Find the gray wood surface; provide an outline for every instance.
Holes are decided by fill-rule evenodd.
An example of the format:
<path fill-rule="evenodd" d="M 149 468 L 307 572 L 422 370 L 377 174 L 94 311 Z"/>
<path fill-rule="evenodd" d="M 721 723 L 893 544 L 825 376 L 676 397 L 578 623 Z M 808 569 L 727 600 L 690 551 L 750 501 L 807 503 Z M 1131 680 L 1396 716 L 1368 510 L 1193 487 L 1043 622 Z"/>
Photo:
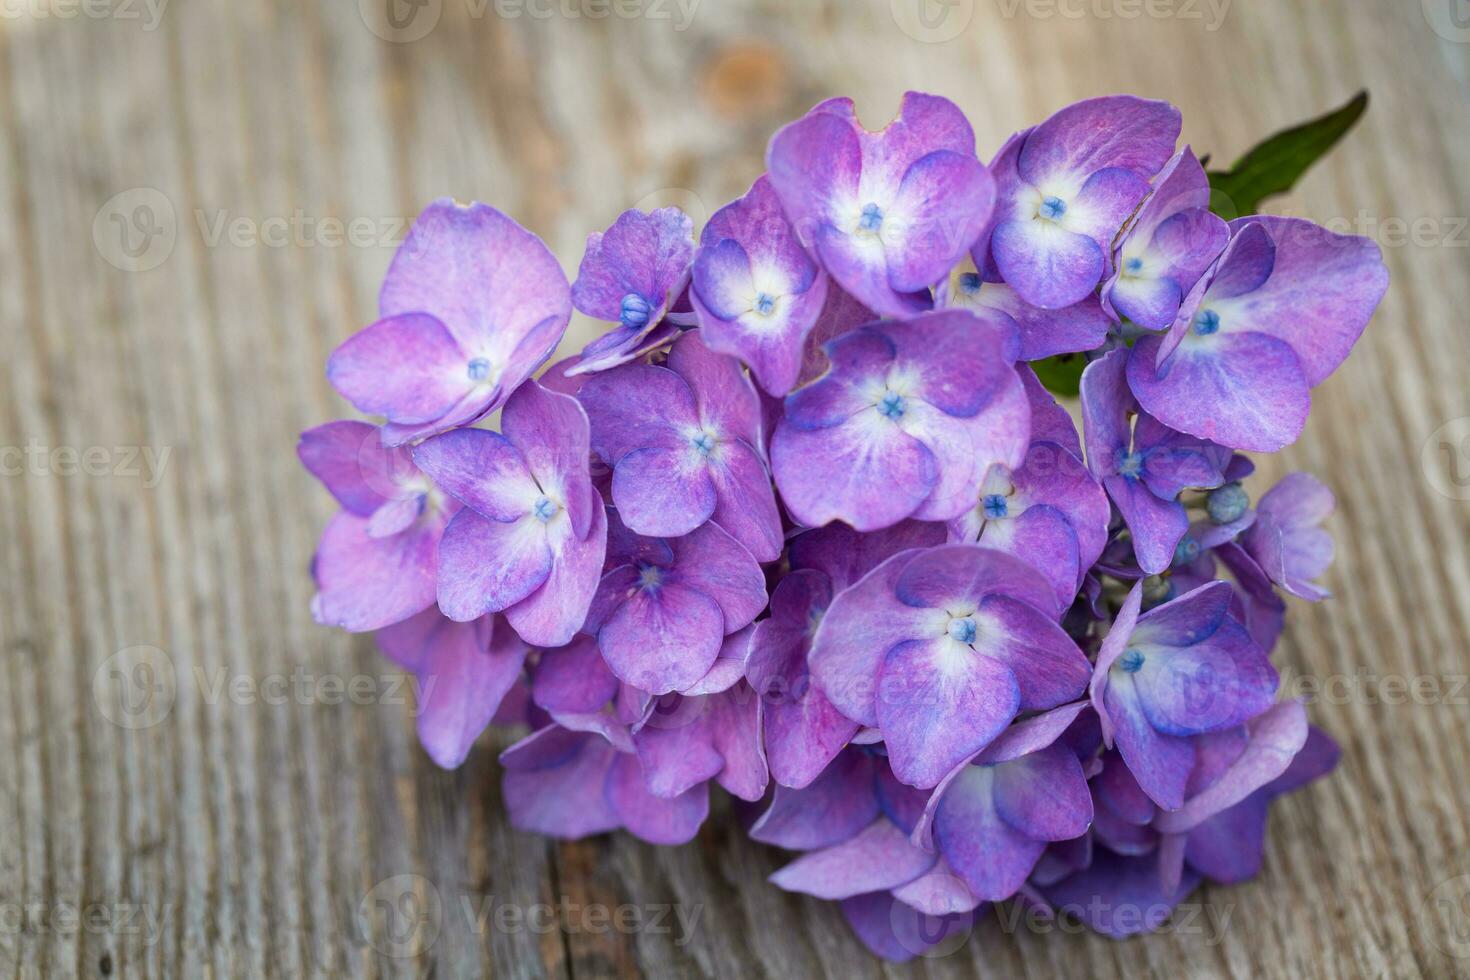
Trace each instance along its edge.
<path fill-rule="evenodd" d="M 1470 973 L 1470 690 L 1470 385 L 1470 179 L 1470 11 L 1462 0 L 901 0 L 731 3 L 726 0 L 425 0 L 385 27 L 383 1 L 4 0 L 0 43 L 0 652 L 0 974 L 19 977 L 380 976 L 1143 976 L 1441 976 Z M 492 201 L 544 236 L 574 273 L 584 235 L 632 205 L 680 203 L 700 220 L 757 176 L 768 134 L 820 97 L 850 93 L 875 127 L 909 87 L 949 95 L 972 116 L 984 155 L 1015 129 L 1078 97 L 1124 90 L 1179 103 L 1194 147 L 1226 161 L 1268 131 L 1336 104 L 1366 85 L 1375 98 L 1364 125 L 1278 209 L 1352 227 L 1383 242 L 1394 287 L 1349 364 L 1320 390 L 1304 438 L 1264 469 L 1312 468 L 1338 490 L 1336 602 L 1294 606 L 1279 659 L 1291 682 L 1329 682 L 1311 712 L 1345 747 L 1339 772 L 1275 808 L 1264 873 L 1250 885 L 1200 892 L 1197 927 L 1129 942 L 985 922 L 957 953 L 896 969 L 861 950 L 832 905 L 783 894 L 763 882 L 781 855 L 744 840 L 728 807 L 689 846 L 657 850 L 620 835 L 560 845 L 510 831 L 502 814 L 494 739 L 483 740 L 461 772 L 437 771 L 415 744 L 411 699 L 370 643 L 311 623 L 307 561 L 331 505 L 291 452 L 298 430 L 349 411 L 322 379 L 327 351 L 373 315 L 376 287 L 406 222 L 434 196 Z M 639 929 L 600 930 L 595 908 L 641 917 Z M 653 916 L 672 904 L 698 917 L 690 935 Z M 575 350 L 591 327 L 578 320 L 567 342 Z"/>

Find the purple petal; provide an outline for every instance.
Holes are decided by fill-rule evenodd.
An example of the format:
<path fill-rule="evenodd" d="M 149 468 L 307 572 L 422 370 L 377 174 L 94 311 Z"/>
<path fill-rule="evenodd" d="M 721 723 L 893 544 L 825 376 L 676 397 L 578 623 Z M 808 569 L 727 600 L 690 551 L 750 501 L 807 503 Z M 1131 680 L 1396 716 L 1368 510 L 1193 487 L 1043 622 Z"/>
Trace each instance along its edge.
<path fill-rule="evenodd" d="M 949 544 L 924 551 L 908 563 L 894 584 L 894 594 L 903 604 L 919 608 L 936 609 L 967 602 L 978 604 L 984 597 L 994 594 L 1007 595 L 1055 617 L 1058 611 L 1055 596 L 1050 586 L 1040 574 L 1016 558 L 991 549 L 965 544 Z"/>
<path fill-rule="evenodd" d="M 835 523 L 803 532 L 789 541 L 788 556 L 793 569 L 814 569 L 824 572 L 832 582 L 834 590 L 839 591 L 855 583 L 893 555 L 912 549 L 933 547 L 946 541 L 943 525 L 925 522 L 906 521 L 872 533 L 859 533 L 846 524 Z"/>
<path fill-rule="evenodd" d="M 672 581 L 651 589 L 635 588 L 601 625 L 598 635 L 599 645 L 610 668 L 620 678 L 641 689 L 656 694 L 680 690 L 700 680 L 717 658 L 725 632 L 722 611 L 713 598 L 693 587 Z M 601 589 L 608 589 L 610 576 L 605 577 Z"/>
<path fill-rule="evenodd" d="M 1127 96 L 1111 96 L 1085 100 L 1063 108 L 1032 131 L 1021 150 L 1017 165 L 1020 176 L 1032 185 L 1073 176 L 1085 177 L 1107 167 L 1126 168 L 1145 178 L 1154 176 L 1171 157 L 1183 122 L 1179 111 L 1168 103 Z"/>
<path fill-rule="evenodd" d="M 437 556 L 442 520 L 429 520 L 406 532 L 389 537 L 374 538 L 367 533 L 367 521 L 344 511 L 333 517 L 324 529 L 312 567 L 318 590 L 311 607 L 316 621 L 324 625 L 338 626 L 353 632 L 373 631 L 402 621 L 432 605 L 439 561 Z"/>
<path fill-rule="evenodd" d="M 1263 333 L 1222 332 L 1185 341 L 1172 355 L 1162 375 L 1153 366 L 1160 340 L 1149 336 L 1138 341 L 1128 362 L 1128 383 L 1142 407 L 1169 427 L 1236 449 L 1273 453 L 1294 441 L 1303 429 L 1310 405 L 1307 380 L 1297 356 L 1288 345 Z"/>
<path fill-rule="evenodd" d="M 580 540 L 564 531 L 553 542 L 553 562 L 550 573 L 539 587 L 523 599 L 506 609 L 505 616 L 512 626 L 527 642 L 543 647 L 556 647 L 568 643 L 582 627 L 599 586 L 606 551 L 607 519 L 603 508 L 599 507 L 592 511 L 593 523 L 586 538 Z"/>
<path fill-rule="evenodd" d="M 1033 839 L 1056 841 L 1074 838 L 1085 833 L 1093 818 L 1093 804 L 1081 763 L 1066 745 L 1054 745 L 994 767 L 993 799 L 996 812 L 1012 829 Z"/>
<path fill-rule="evenodd" d="M 473 357 L 462 351 L 445 325 L 427 313 L 410 312 L 382 319 L 353 335 L 330 355 L 327 370 L 328 380 L 339 393 L 363 413 L 385 416 L 389 421 L 401 424 L 427 423 L 441 417 L 473 391 L 477 383 L 471 378 L 469 364 Z"/>
<path fill-rule="evenodd" d="M 1388 288 L 1389 277 L 1378 245 L 1369 238 L 1339 235 L 1302 219 L 1263 215 L 1232 223 L 1232 231 L 1256 222 L 1265 227 L 1277 247 L 1269 279 L 1258 288 L 1233 298 L 1209 301 L 1227 330 L 1266 333 L 1290 345 L 1298 357 L 1310 386 L 1319 384 L 1346 359 Z"/>
<path fill-rule="evenodd" d="M 1052 222 L 1039 218 L 1028 220 L 1007 220 L 997 226 L 991 240 L 992 255 L 1002 275 L 1026 302 L 1041 308 L 1054 310 L 1070 307 L 1082 301 L 1096 287 L 1104 272 L 1105 262 L 1103 251 L 1091 237 L 1069 231 Z"/>
<path fill-rule="evenodd" d="M 742 440 L 722 444 L 710 460 L 709 475 L 715 488 L 716 504 L 711 518 L 761 562 L 775 561 L 780 555 L 784 544 L 780 519 L 769 473 L 755 450 Z"/>
<path fill-rule="evenodd" d="M 659 537 L 674 537 L 689 533 L 709 519 L 716 507 L 716 486 L 702 457 L 689 447 L 676 450 L 655 446 L 629 452 L 616 462 L 612 482 L 612 498 L 625 524 L 637 533 Z"/>
<path fill-rule="evenodd" d="M 418 735 L 432 761 L 446 769 L 454 769 L 464 762 L 473 743 L 490 723 L 507 692 L 519 679 L 529 648 L 503 624 L 495 625 L 489 620 L 468 624 L 453 623 L 446 618 L 434 637 L 416 673 L 424 696 L 418 707 Z"/>
<path fill-rule="evenodd" d="M 895 231 L 883 235 L 889 283 L 899 293 L 919 291 L 940 281 L 986 227 L 994 205 L 996 193 L 995 179 L 975 157 L 972 148 L 961 152 L 940 149 L 915 161 L 904 174 L 896 196 L 884 219 Z"/>
<path fill-rule="evenodd" d="M 1177 889 L 1164 891 L 1156 857 L 1151 855 L 1143 857 L 1123 857 L 1099 848 L 1089 867 L 1047 888 L 1046 895 L 1059 910 L 1074 915 L 1099 933 L 1118 939 L 1160 928 L 1168 918 L 1174 907 L 1198 885 L 1198 875 L 1186 868 Z"/>
<path fill-rule="evenodd" d="M 1159 814 L 1154 821 L 1155 827 L 1164 833 L 1173 834 L 1188 831 L 1204 820 L 1233 806 L 1283 773 L 1307 739 L 1308 728 L 1302 703 L 1293 700 L 1278 703 L 1249 724 L 1250 740 L 1245 750 L 1217 781 L 1173 811 Z"/>
<path fill-rule="evenodd" d="M 1153 728 L 1144 712 L 1132 676 L 1111 677 L 1104 696 L 1105 710 L 1113 728 L 1113 738 L 1121 756 L 1145 793 L 1164 810 L 1175 810 L 1184 804 L 1185 787 L 1195 760 L 1194 748 L 1188 739 L 1160 733 Z"/>
<path fill-rule="evenodd" d="M 973 913 L 969 912 L 940 916 L 928 915 L 895 898 L 896 892 L 879 891 L 842 900 L 840 906 L 844 916 L 861 942 L 874 954 L 893 963 L 904 963 L 920 955 L 937 955 L 929 951 L 936 949 L 946 950 L 961 945 L 973 927 Z"/>
<path fill-rule="evenodd" d="M 598 711 L 612 700 L 618 689 L 618 681 L 605 666 L 594 638 L 580 634 L 565 647 L 544 651 L 533 675 L 532 696 L 538 706 L 548 711 L 587 713 Z"/>
<path fill-rule="evenodd" d="M 930 612 L 895 601 L 894 592 L 898 580 L 918 552 L 900 552 L 868 573 L 863 579 L 836 595 L 817 629 L 808 660 L 816 685 L 841 712 L 858 723 L 875 727 L 878 723 L 875 685 L 877 674 L 890 648 L 919 634 Z"/>
<path fill-rule="evenodd" d="M 698 429 L 698 415 L 693 392 L 680 376 L 667 368 L 639 364 L 627 365 L 587 378 L 577 396 L 591 420 L 591 447 L 607 464 L 614 465 L 630 452 L 656 446 L 668 449 L 688 448 L 688 441 L 677 432 L 679 428 Z"/>
<path fill-rule="evenodd" d="M 886 818 L 880 818 L 853 837 L 825 848 L 809 852 L 772 874 L 769 880 L 784 890 L 808 894 L 827 899 L 842 899 L 868 892 L 899 887 L 927 872 L 935 860 L 935 856 L 912 845 L 903 831 Z"/>
<path fill-rule="evenodd" d="M 1099 478 L 1118 473 L 1122 457 L 1129 449 L 1132 439 L 1128 414 L 1136 407 L 1127 382 L 1127 368 L 1131 354 L 1125 349 L 1115 349 L 1089 364 L 1083 371 L 1080 384 L 1084 437 L 1088 467 Z"/>
<path fill-rule="evenodd" d="M 345 420 L 327 423 L 302 432 L 297 448 L 298 456 L 307 470 L 319 480 L 345 509 L 360 517 L 370 517 L 390 498 L 406 499 L 402 484 L 419 474 L 407 454 L 400 450 L 386 450 L 380 445 L 378 428 L 363 422 Z"/>
<path fill-rule="evenodd" d="M 437 318 L 455 339 L 466 358 L 486 357 L 494 368 L 506 369 L 514 356 L 516 370 L 502 370 L 502 390 L 508 394 L 553 352 L 572 310 L 566 279 L 555 257 L 538 238 L 496 209 L 477 203 L 462 207 L 446 197 L 431 204 L 419 216 L 388 270 L 378 301 L 382 317 L 421 312 Z M 538 339 L 528 365 L 520 348 L 534 333 Z"/>
<path fill-rule="evenodd" d="M 1158 574 L 1169 568 L 1173 560 L 1176 547 L 1190 527 L 1186 509 L 1179 502 L 1162 500 L 1137 479 L 1123 476 L 1107 476 L 1102 483 L 1117 506 L 1132 535 L 1134 551 L 1140 566 L 1146 574 Z"/>
<path fill-rule="evenodd" d="M 967 647 L 946 637 L 928 641 L 914 640 L 898 644 L 887 653 L 878 676 L 877 717 L 895 775 L 906 784 L 922 788 L 935 785 L 962 760 L 991 741 L 1013 718 L 1022 700 L 1011 669 L 988 656 L 977 656 Z"/>
<path fill-rule="evenodd" d="M 605 232 L 589 235 L 586 250 L 571 292 L 572 301 L 578 310 L 596 319 L 615 322 L 620 320 L 624 297 L 634 293 L 650 306 L 647 323 L 651 326 L 674 297 L 670 294 L 689 268 L 694 252 L 692 220 L 676 207 L 643 212 L 635 210 L 624 211 Z"/>
<path fill-rule="evenodd" d="M 664 799 L 651 794 L 646 787 L 638 758 L 633 755 L 618 753 L 608 773 L 605 788 L 606 799 L 628 831 L 643 840 L 653 844 L 674 845 L 686 843 L 694 838 L 708 813 L 709 799 L 707 784 L 702 784 L 673 799 Z"/>
<path fill-rule="evenodd" d="M 523 457 L 516 447 L 501 434 L 479 429 L 460 429 L 430 438 L 413 449 L 413 460 L 440 488 L 453 495 L 484 518 L 500 523 L 513 523 L 530 514 L 542 494 Z"/>
<path fill-rule="evenodd" d="M 622 820 L 605 799 L 604 786 L 610 766 L 621 755 L 602 738 L 551 726 L 532 734 L 502 754 L 501 760 L 505 770 L 502 792 L 513 828 L 561 839 L 578 839 L 618 828 Z"/>
<path fill-rule="evenodd" d="M 812 850 L 826 847 L 848 839 L 873 822 L 879 815 L 878 801 L 873 791 L 875 758 L 864 752 L 854 750 L 840 754 L 809 784 L 799 789 L 778 784 L 769 807 L 750 829 L 751 839 L 793 850 Z"/>
<path fill-rule="evenodd" d="M 709 350 L 698 329 L 683 334 L 671 349 L 667 365 L 686 381 L 694 395 L 700 423 L 706 428 L 715 430 L 723 440 L 742 439 L 751 444 L 760 443 L 760 410 L 757 392 L 734 357 Z"/>
<path fill-rule="evenodd" d="M 982 636 L 975 642 L 975 650 L 1006 665 L 1014 676 L 1020 695 L 1020 707 L 1026 711 L 1051 708 L 1079 697 L 1086 688 L 1092 671 L 1083 653 L 1062 628 L 1033 606 L 1004 594 L 992 594 L 982 600 L 977 618 L 983 622 Z"/>
<path fill-rule="evenodd" d="M 984 900 L 999 901 L 1012 897 L 1024 882 L 1045 849 L 1045 843 L 1017 831 L 1000 816 L 995 803 L 996 768 L 970 765 L 965 767 L 946 788 L 934 816 L 934 840 L 946 861 L 964 881 L 974 895 Z"/>
<path fill-rule="evenodd" d="M 546 581 L 552 570 L 553 556 L 544 524 L 532 516 L 508 524 L 488 519 L 466 507 L 449 523 L 439 547 L 438 599 L 440 607 L 449 618 L 462 622 L 475 619 L 486 613 L 504 610 L 527 597 Z"/>
<path fill-rule="evenodd" d="M 767 604 L 764 574 L 749 552 L 721 528 L 707 523 L 688 535 L 671 542 L 679 582 L 706 595 L 716 603 L 723 615 L 724 633 L 733 633 L 754 620 Z"/>
<path fill-rule="evenodd" d="M 590 425 L 586 414 L 575 397 L 554 392 L 533 381 L 527 381 L 511 395 L 502 414 L 502 433 L 519 451 L 527 467 L 542 491 L 567 510 L 576 537 L 585 539 L 593 522 L 593 509 L 602 509 L 588 475 L 590 448 Z"/>

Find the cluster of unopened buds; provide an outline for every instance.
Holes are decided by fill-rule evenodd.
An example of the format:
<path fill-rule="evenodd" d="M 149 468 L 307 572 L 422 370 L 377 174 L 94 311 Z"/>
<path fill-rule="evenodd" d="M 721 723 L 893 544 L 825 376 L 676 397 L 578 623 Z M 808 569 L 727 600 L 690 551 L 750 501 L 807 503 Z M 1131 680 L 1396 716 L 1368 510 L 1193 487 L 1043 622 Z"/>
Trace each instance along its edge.
<path fill-rule="evenodd" d="M 303 433 L 299 456 L 341 504 L 314 557 L 318 621 L 375 637 L 387 656 L 424 680 L 417 731 L 434 762 L 455 768 L 492 721 L 531 731 L 502 754 L 504 798 L 515 827 L 565 839 L 623 829 L 656 845 L 689 842 L 709 814 L 713 782 L 734 796 L 753 839 L 800 853 L 771 878 L 781 888 L 838 901 L 860 938 L 879 955 L 903 960 L 941 942 L 989 903 L 1016 900 L 1045 914 L 1067 909 L 1110 936 L 1155 928 L 1202 879 L 1235 883 L 1259 870 L 1269 803 L 1333 768 L 1338 749 L 1279 688 L 1270 653 L 1283 627 L 1284 593 L 1316 601 L 1334 548 L 1322 525 L 1334 498 L 1313 476 L 1294 472 L 1252 501 L 1249 452 L 1279 451 L 1303 432 L 1311 391 L 1344 361 L 1388 286 L 1378 247 L 1290 217 L 1219 218 L 1175 107 L 1124 95 L 1079 102 L 1011 138 L 985 166 L 965 116 L 946 99 L 910 92 L 886 129 L 866 131 L 847 100 L 826 101 L 773 136 L 765 174 L 696 233 L 680 210 L 629 211 L 589 239 L 574 283 L 539 239 L 490 206 L 437 201 L 422 213 L 386 274 L 378 319 L 332 352 L 327 378 L 351 405 L 382 422 L 336 421 Z M 1079 426 L 1032 369 L 1062 354 L 1081 364 Z M 611 326 L 581 352 L 544 370 L 575 309 Z"/>

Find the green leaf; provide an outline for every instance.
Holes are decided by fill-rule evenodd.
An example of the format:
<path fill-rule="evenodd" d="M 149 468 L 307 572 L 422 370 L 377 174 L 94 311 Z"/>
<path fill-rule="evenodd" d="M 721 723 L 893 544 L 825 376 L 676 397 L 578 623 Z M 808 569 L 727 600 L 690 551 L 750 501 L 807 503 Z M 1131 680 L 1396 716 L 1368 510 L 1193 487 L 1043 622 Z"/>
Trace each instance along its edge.
<path fill-rule="evenodd" d="M 1062 397 L 1077 397 L 1080 392 L 1080 378 L 1088 362 L 1085 356 L 1080 354 L 1063 354 L 1031 362 L 1031 366 L 1044 387 L 1053 394 Z"/>
<path fill-rule="evenodd" d="M 1211 210 L 1227 219 L 1258 213 L 1260 204 L 1268 198 L 1289 191 L 1304 173 L 1342 138 L 1359 120 L 1368 106 L 1369 94 L 1364 89 L 1343 106 L 1323 116 L 1275 134 L 1246 153 L 1227 171 L 1213 171 L 1208 174 L 1212 191 Z"/>

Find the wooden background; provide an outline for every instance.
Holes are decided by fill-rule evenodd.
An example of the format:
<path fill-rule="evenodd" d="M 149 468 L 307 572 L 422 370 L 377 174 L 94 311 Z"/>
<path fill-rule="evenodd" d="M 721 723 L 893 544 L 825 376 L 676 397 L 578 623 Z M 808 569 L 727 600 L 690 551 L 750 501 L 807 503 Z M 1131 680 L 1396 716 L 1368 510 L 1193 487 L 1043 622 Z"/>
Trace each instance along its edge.
<path fill-rule="evenodd" d="M 381 0 L 152 0 L 5 0 L 0 21 L 0 465 L 0 974 L 7 976 L 825 976 L 1210 975 L 1437 976 L 1470 974 L 1470 693 L 1464 689 L 1470 621 L 1470 333 L 1470 180 L 1470 8 L 1449 0 L 922 0 L 825 2 L 703 0 L 688 18 L 672 0 L 422 0 L 387 27 Z M 562 846 L 510 831 L 502 815 L 495 741 L 484 739 L 461 772 L 437 771 L 415 743 L 410 703 L 368 641 L 315 627 L 309 616 L 307 560 L 331 505 L 291 451 L 298 430 L 347 412 L 322 378 L 328 350 L 373 317 L 376 288 L 405 222 L 438 195 L 493 202 L 545 237 L 572 273 L 585 235 L 628 207 L 677 202 L 700 220 L 757 176 L 768 134 L 821 97 L 850 93 L 871 126 L 889 117 L 905 87 L 946 94 L 971 114 L 984 157 L 1012 131 L 1079 97 L 1123 90 L 1179 103 L 1192 145 L 1227 161 L 1264 133 L 1337 104 L 1365 85 L 1375 100 L 1361 129 L 1278 208 L 1379 237 L 1394 278 L 1386 303 L 1346 367 L 1320 390 L 1304 438 L 1265 468 L 1310 467 L 1338 490 L 1336 602 L 1294 606 L 1279 659 L 1290 682 L 1334 679 L 1311 712 L 1345 747 L 1337 774 L 1275 808 L 1264 874 L 1245 887 L 1205 890 L 1196 928 L 1127 942 L 982 924 L 958 953 L 903 968 L 884 967 L 858 947 L 833 905 L 782 894 L 762 881 L 782 857 L 744 840 L 725 810 L 688 846 L 657 850 L 620 835 Z M 599 904 L 649 916 L 669 902 L 700 914 L 695 932 L 583 930 L 578 907 Z M 557 906 L 566 929 L 496 918 L 498 907 Z M 406 942 L 389 927 L 416 908 L 428 910 Z M 332 680 L 359 685 L 346 704 Z"/>

